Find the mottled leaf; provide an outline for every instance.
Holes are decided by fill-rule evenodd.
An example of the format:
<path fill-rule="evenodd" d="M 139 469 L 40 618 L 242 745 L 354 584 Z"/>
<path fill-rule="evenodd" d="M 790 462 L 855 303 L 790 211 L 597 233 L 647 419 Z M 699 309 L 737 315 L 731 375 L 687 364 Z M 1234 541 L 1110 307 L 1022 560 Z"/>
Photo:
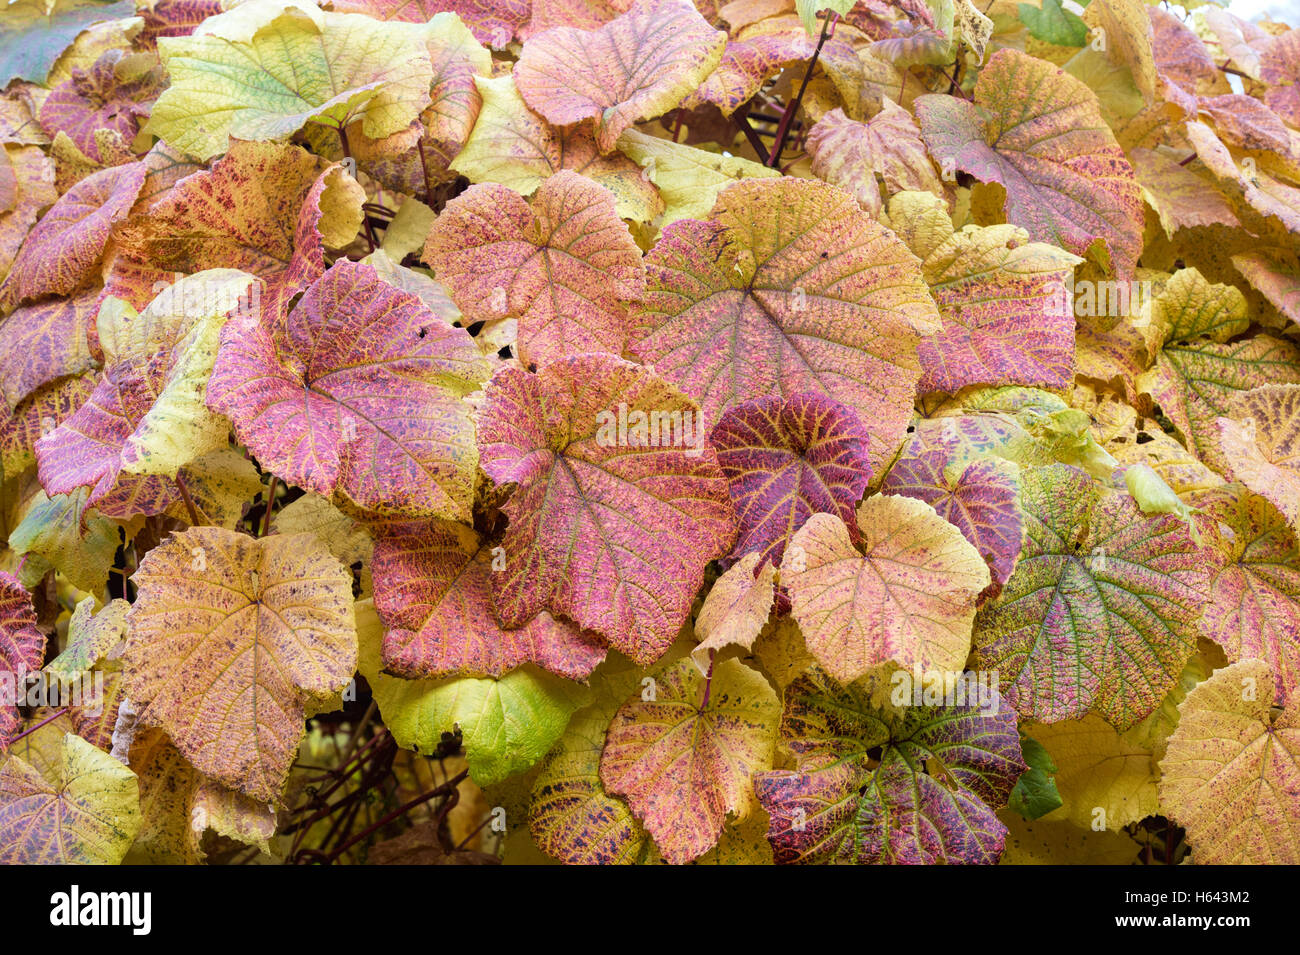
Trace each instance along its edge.
<path fill-rule="evenodd" d="M 4 16 L 0 22 L 0 88 L 16 78 L 44 84 L 51 67 L 59 56 L 81 31 L 93 23 L 133 16 L 135 12 L 133 0 L 10 0 L 5 7 Z"/>
<path fill-rule="evenodd" d="M 701 672 L 707 672 L 711 656 L 729 646 L 738 646 L 750 650 L 771 614 L 775 595 L 776 564 L 768 561 L 759 566 L 760 555 L 754 551 L 743 557 L 716 581 L 705 599 L 695 620 L 695 636 L 700 642 L 690 654 Z"/>
<path fill-rule="evenodd" d="M 23 672 L 34 672 L 40 669 L 44 659 L 46 636 L 37 628 L 35 612 L 30 595 L 17 578 L 0 570 L 0 665 L 15 691 L 6 699 L 0 699 L 0 753 L 5 750 L 21 723 L 16 703 L 16 692 L 21 686 L 18 675 Z"/>

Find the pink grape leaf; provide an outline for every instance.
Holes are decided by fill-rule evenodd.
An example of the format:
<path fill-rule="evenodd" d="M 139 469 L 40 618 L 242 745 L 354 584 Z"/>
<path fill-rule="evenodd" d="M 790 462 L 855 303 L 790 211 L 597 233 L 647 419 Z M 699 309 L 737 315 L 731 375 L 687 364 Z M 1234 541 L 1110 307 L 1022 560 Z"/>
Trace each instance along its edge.
<path fill-rule="evenodd" d="M 743 180 L 721 191 L 708 221 L 681 219 L 668 227 L 647 257 L 648 284 L 645 301 L 632 312 L 639 327 L 630 351 L 699 401 L 706 424 L 716 424 L 727 410 L 748 400 L 808 391 L 824 393 L 857 412 L 868 432 L 872 467 L 878 467 L 893 454 L 910 419 L 920 367 L 916 354 L 918 335 L 937 330 L 939 317 L 914 257 L 894 235 L 864 213 L 847 193 L 821 182 L 785 177 Z"/>
<path fill-rule="evenodd" d="M 36 463 L 35 444 L 42 436 L 55 428 L 78 410 L 93 393 L 98 376 L 90 373 L 79 376 L 59 379 L 37 389 L 14 409 L 11 416 L 0 427 L 0 467 L 8 474 L 20 474 L 28 467 Z"/>
<path fill-rule="evenodd" d="M 372 267 L 341 259 L 306 291 L 287 316 L 262 320 L 243 314 L 226 325 L 208 391 L 208 406 L 230 418 L 238 437 L 263 464 L 289 482 L 328 496 L 337 492 L 365 511 L 469 519 L 476 463 L 472 411 L 462 399 L 487 376 L 488 366 L 469 334 L 435 316 L 419 299 L 386 283 Z"/>
<path fill-rule="evenodd" d="M 1183 520 L 1173 514 L 1144 515 L 1129 494 L 1099 487 L 1083 472 L 1063 464 L 1022 471 L 1019 501 L 1024 514 L 1025 538 L 1020 560 L 998 600 L 983 605 L 977 617 L 973 646 L 981 668 L 999 671 L 1008 700 L 1022 716 L 1046 722 L 1077 718 L 1092 709 L 1121 731 L 1137 723 L 1159 706 L 1194 650 L 1198 622 L 1207 597 L 1206 561 Z"/>
<path fill-rule="evenodd" d="M 950 705 L 914 705 L 885 710 L 873 704 L 870 691 L 861 684 L 839 687 L 815 666 L 787 688 L 781 726 L 783 743 L 794 754 L 794 768 L 757 774 L 753 784 L 759 801 L 771 817 L 768 835 L 777 863 L 926 864 L 938 863 L 993 864 L 1003 852 L 1007 831 L 994 812 L 1005 805 L 1018 778 L 1025 770 L 1015 712 L 994 687 L 971 680 L 963 684 L 966 696 Z M 906 700 L 910 704 L 922 687 L 918 684 Z"/>
<path fill-rule="evenodd" d="M 256 142 L 233 142 L 228 152 L 209 169 L 186 177 L 154 203 L 149 215 L 131 220 L 120 232 L 107 284 L 108 293 L 126 300 L 139 310 L 152 299 L 160 282 L 174 282 L 174 273 L 190 274 L 212 268 L 239 268 L 264 280 L 260 307 L 273 318 L 289 299 L 325 272 L 324 245 L 339 247 L 351 241 L 361 223 L 362 189 L 344 170 L 295 146 Z"/>
<path fill-rule="evenodd" d="M 1260 56 L 1260 78 L 1270 86 L 1264 93 L 1264 102 L 1292 126 L 1300 129 L 1300 29 L 1293 29 L 1273 40 Z"/>
<path fill-rule="evenodd" d="M 781 567 L 781 581 L 789 592 L 793 614 L 802 631 L 808 649 L 834 680 L 847 684 L 878 666 L 892 661 L 900 667 L 959 671 L 968 657 L 977 596 L 990 584 L 990 572 L 981 556 L 959 530 L 922 501 L 898 496 L 873 496 L 861 504 L 854 519 L 862 546 L 856 546 L 847 526 L 836 514 L 814 514 L 793 537 Z"/>
<path fill-rule="evenodd" d="M 100 170 L 80 181 L 61 197 L 28 234 L 0 291 L 0 309 L 48 295 L 68 295 L 91 283 L 115 224 L 127 216 L 141 189 L 147 170 L 141 162 Z"/>
<path fill-rule="evenodd" d="M 501 49 L 505 48 L 529 19 L 530 11 L 530 0 L 332 0 L 332 10 L 345 13 L 362 13 L 377 19 L 424 24 L 441 12 L 454 12 L 471 30 L 479 42 Z"/>
<path fill-rule="evenodd" d="M 64 376 L 79 375 L 94 367 L 87 338 L 88 330 L 98 312 L 100 289 L 92 288 L 73 297 L 46 300 L 19 307 L 0 323 L 0 393 L 11 410 L 35 390 Z"/>
<path fill-rule="evenodd" d="M 972 103 L 950 95 L 926 95 L 915 100 L 922 135 L 939 165 L 969 173 L 982 182 L 997 182 L 1006 188 L 1006 220 L 1025 229 L 1032 239 L 1056 245 L 1082 256 L 1096 240 L 1105 241 L 1115 270 L 1123 280 L 1131 275 L 1142 246 L 1143 214 L 1140 189 L 1123 151 L 1100 115 L 1095 94 L 1080 81 L 1047 62 L 1010 48 L 996 51 L 980 73 Z"/>
<path fill-rule="evenodd" d="M 377 538 L 372 566 L 375 590 L 375 606 L 386 627 L 382 655 L 385 671 L 411 680 L 456 674 L 495 677 L 529 662 L 570 679 L 584 680 L 605 656 L 605 647 L 590 635 L 542 610 L 521 628 L 507 630 L 497 622 L 491 602 L 492 575 L 505 567 L 494 568 L 494 550 L 504 559 L 505 552 L 468 527 L 444 522 L 401 526 Z"/>
<path fill-rule="evenodd" d="M 696 616 L 695 637 L 700 641 L 690 654 L 702 672 L 707 671 L 712 654 L 730 646 L 740 646 L 749 651 L 767 622 L 772 611 L 775 597 L 776 565 L 768 561 L 760 565 L 758 552 L 751 552 L 722 574 L 711 588 Z"/>
<path fill-rule="evenodd" d="M 222 0 L 146 0 L 142 5 L 138 4 L 137 13 L 144 21 L 144 27 L 134 42 L 139 48 L 150 50 L 157 50 L 157 40 L 161 37 L 189 36 L 207 18 L 222 13 L 224 9 Z"/>
<path fill-rule="evenodd" d="M 943 319 L 943 330 L 919 343 L 921 366 L 920 393 L 940 391 L 955 394 L 966 386 L 980 384 L 1014 384 L 1063 389 L 1073 380 L 1075 318 L 1067 286 L 1080 259 L 1050 244 L 1028 241 L 1024 230 L 1009 224 L 954 230 L 941 198 L 929 193 L 908 193 L 892 198 L 888 212 L 898 234 L 922 261 L 922 271 Z"/>
<path fill-rule="evenodd" d="M 163 729 L 195 769 L 264 802 L 279 798 L 304 732 L 306 713 L 342 690 L 356 669 L 357 639 L 350 572 L 311 534 L 274 535 L 261 539 L 215 527 L 195 527 L 173 535 L 147 553 L 132 578 L 139 591 L 129 612 L 125 661 L 126 693 L 138 705 L 140 722 Z"/>
<path fill-rule="evenodd" d="M 636 818 L 640 819 L 669 864 L 682 864 L 698 857 L 717 844 L 729 812 L 743 819 L 756 808 L 750 776 L 772 767 L 781 706 L 774 691 L 763 676 L 735 658 L 714 665 L 707 681 L 693 661 L 684 658 L 653 674 L 655 693 L 649 701 L 636 694 L 615 713 L 609 725 L 600 762 L 600 778 L 607 793 L 624 796 Z"/>
<path fill-rule="evenodd" d="M 813 171 L 818 176 L 852 193 L 865 211 L 877 216 L 881 208 L 881 190 L 875 179 L 878 174 L 883 179 L 887 195 L 907 190 L 942 192 L 942 184 L 910 113 L 890 100 L 883 100 L 880 112 L 866 123 L 850 119 L 840 107 L 829 111 L 809 131 L 807 145 Z"/>
<path fill-rule="evenodd" d="M 872 476 L 868 433 L 854 412 L 823 393 L 798 393 L 785 397 L 762 398 L 733 407 L 712 430 L 708 441 L 716 452 L 739 522 L 738 539 L 731 558 L 757 552 L 760 561 L 779 565 L 791 536 L 815 513 L 835 513 L 852 526 L 855 507 L 861 499 Z"/>
<path fill-rule="evenodd" d="M 1024 532 L 1023 521 L 1017 499 L 1019 488 L 1019 470 L 1012 462 L 993 456 L 971 459 L 957 433 L 945 436 L 931 428 L 918 429 L 891 468 L 880 488 L 882 493 L 901 495 L 922 500 L 934 507 L 938 514 L 957 527 L 985 560 L 991 570 L 992 582 L 979 597 L 981 601 L 997 596 L 1009 578 L 1020 554 Z"/>
<path fill-rule="evenodd" d="M 1272 503 L 1292 527 L 1300 534 L 1300 384 L 1267 384 L 1246 392 L 1239 392 L 1230 400 L 1229 413 L 1233 416 L 1217 418 L 1219 449 L 1228 466 L 1226 473 Z"/>
<path fill-rule="evenodd" d="M 654 118 L 672 109 L 713 71 L 722 57 L 727 34 L 713 29 L 689 0 L 640 0 L 625 13 L 592 31 L 562 25 L 530 37 L 514 69 L 517 87 L 529 107 L 555 125 L 570 125 L 593 119 L 596 139 L 602 152 L 612 152 L 620 134 L 638 120 Z"/>
<path fill-rule="evenodd" d="M 1179 719 L 1160 765 L 1159 802 L 1173 822 L 1184 827 L 1196 865 L 1297 865 L 1300 858 L 1300 699 L 1292 698 L 1275 711 L 1266 695 L 1247 691 L 1269 680 L 1265 662 L 1248 658 L 1221 669 L 1192 689 L 1179 708 Z"/>
<path fill-rule="evenodd" d="M 1216 558 L 1209 587 L 1210 601 L 1200 624 L 1205 635 L 1222 646 L 1231 662 L 1253 658 L 1267 662 L 1274 679 L 1276 700 L 1284 701 L 1300 687 L 1300 537 L 1266 498 L 1234 485 L 1197 496 L 1198 519 L 1207 545 Z"/>
<path fill-rule="evenodd" d="M 567 616 L 583 628 L 593 630 L 642 665 L 652 662 L 673 642 L 702 583 L 705 565 L 729 552 L 735 536 L 735 517 L 714 452 L 704 442 L 697 406 L 673 387 L 642 367 L 599 353 L 563 359 L 544 367 L 537 376 L 506 366 L 493 377 L 479 422 L 481 466 L 498 486 L 518 485 L 503 509 L 510 521 L 503 539 L 506 569 L 493 575 L 493 599 L 504 626 L 519 627 L 543 609 Z"/>
<path fill-rule="evenodd" d="M 1232 256 L 1232 263 L 1265 298 L 1294 324 L 1300 327 L 1300 261 L 1294 253 L 1289 253 L 1282 249 L 1270 248 L 1264 250 L 1241 253 Z"/>
<path fill-rule="evenodd" d="M 118 48 L 104 53 L 87 69 L 73 68 L 71 78 L 54 87 L 41 105 L 38 116 L 42 128 L 52 137 L 60 131 L 68 135 L 80 150 L 92 160 L 105 161 L 95 137 L 97 131 L 106 129 L 116 132 L 127 145 L 134 140 L 144 119 L 148 117 L 150 104 L 165 85 L 156 58 L 141 55 L 131 56 Z"/>
<path fill-rule="evenodd" d="M 1178 229 L 1220 224 L 1236 228 L 1240 223 L 1230 203 L 1214 186 L 1212 181 L 1204 171 L 1194 171 L 1179 165 L 1177 161 L 1152 149 L 1131 149 L 1129 155 L 1145 199 L 1157 213 L 1167 236 L 1172 236 Z"/>
<path fill-rule="evenodd" d="M 563 170 L 543 181 L 530 201 L 502 184 L 478 184 L 449 202 L 435 222 L 424 249 L 423 259 L 431 266 L 469 322 L 518 318 L 518 356 L 524 363 L 540 365 L 577 353 L 603 351 L 621 355 L 629 334 L 626 302 L 642 298 L 645 282 L 641 251 L 615 209 L 615 198 L 612 192 L 573 171 Z"/>
<path fill-rule="evenodd" d="M 754 96 L 768 79 L 779 73 L 783 65 L 808 59 L 815 48 L 815 41 L 810 41 L 805 32 L 796 24 L 791 29 L 765 34 L 759 33 L 728 41 L 717 67 L 681 104 L 684 109 L 691 109 L 704 104 L 716 105 L 724 115 L 729 116 Z"/>
<path fill-rule="evenodd" d="M 0 672 L 4 672 L 5 680 L 0 682 L 0 753 L 4 753 L 21 724 L 16 695 L 24 689 L 18 674 L 33 673 L 40 669 L 44 660 L 46 636 L 37 626 L 31 596 L 15 576 L 0 570 Z"/>

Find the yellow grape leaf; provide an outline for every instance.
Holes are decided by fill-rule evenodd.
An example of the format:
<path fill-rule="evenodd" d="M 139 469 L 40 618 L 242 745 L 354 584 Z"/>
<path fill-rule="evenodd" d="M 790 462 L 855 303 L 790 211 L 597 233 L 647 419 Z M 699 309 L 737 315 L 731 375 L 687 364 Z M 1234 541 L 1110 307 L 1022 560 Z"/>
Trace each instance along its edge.
<path fill-rule="evenodd" d="M 1077 826 L 1098 831 L 1104 829 L 1117 830 L 1157 812 L 1157 776 L 1155 762 L 1150 751 L 1132 743 L 1097 715 L 1089 713 L 1081 719 L 1045 724 L 1029 724 L 1022 729 L 1044 746 L 1057 764 L 1056 785 L 1063 802 L 1062 806 L 1044 817 L 1044 821 L 1066 820 Z"/>
<path fill-rule="evenodd" d="M 734 644 L 749 650 L 767 621 L 772 609 L 775 592 L 776 567 L 766 559 L 760 568 L 761 552 L 753 551 L 744 556 L 715 582 L 696 617 L 695 636 L 701 641 L 691 654 L 701 672 L 707 671 L 710 655 Z"/>

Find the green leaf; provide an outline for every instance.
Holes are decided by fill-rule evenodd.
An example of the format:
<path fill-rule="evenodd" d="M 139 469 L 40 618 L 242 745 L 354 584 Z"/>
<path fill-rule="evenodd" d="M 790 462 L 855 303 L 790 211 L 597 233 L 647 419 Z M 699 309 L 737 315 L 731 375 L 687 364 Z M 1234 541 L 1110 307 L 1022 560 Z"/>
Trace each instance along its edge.
<path fill-rule="evenodd" d="M 1019 17 L 1034 38 L 1050 44 L 1061 46 L 1082 47 L 1087 42 L 1088 30 L 1083 20 L 1073 13 L 1063 9 L 1060 0 L 1043 0 L 1041 9 L 1027 3 L 1018 4 Z"/>
<path fill-rule="evenodd" d="M 1053 774 L 1057 771 L 1057 766 L 1047 749 L 1035 740 L 1021 733 L 1021 752 L 1030 769 L 1017 781 L 1008 799 L 1008 808 L 1029 820 L 1037 819 L 1062 806 L 1062 799 L 1056 787 Z"/>

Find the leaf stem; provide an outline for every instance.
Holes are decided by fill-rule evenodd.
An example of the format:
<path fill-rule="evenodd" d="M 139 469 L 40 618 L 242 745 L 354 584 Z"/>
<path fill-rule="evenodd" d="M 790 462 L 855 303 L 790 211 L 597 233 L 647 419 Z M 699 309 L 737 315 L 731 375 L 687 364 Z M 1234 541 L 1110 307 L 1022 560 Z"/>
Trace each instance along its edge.
<path fill-rule="evenodd" d="M 804 76 L 796 96 L 787 106 L 778 127 L 772 151 L 766 165 L 772 168 L 777 168 L 788 138 L 791 125 L 801 102 L 823 46 L 833 32 L 833 27 L 839 20 L 838 13 L 833 13 L 825 19 L 817 45 L 805 71 Z"/>
<path fill-rule="evenodd" d="M 49 716 L 13 737 L 9 742 L 10 747 L 15 743 L 56 719 L 59 716 L 64 714 L 69 710 L 66 706 L 57 710 Z"/>
<path fill-rule="evenodd" d="M 186 483 L 179 470 L 174 478 L 174 482 L 179 491 L 188 514 L 191 526 L 202 526 L 204 522 L 202 520 L 198 510 L 191 496 Z"/>
<path fill-rule="evenodd" d="M 269 535 L 271 526 L 272 510 L 277 490 L 278 477 L 272 473 L 269 483 L 266 500 L 266 508 L 261 532 L 259 536 L 263 538 Z"/>
<path fill-rule="evenodd" d="M 767 165 L 770 157 L 766 146 L 749 121 L 749 118 L 742 105 L 733 115 L 749 143 L 754 150 L 762 164 Z"/>

